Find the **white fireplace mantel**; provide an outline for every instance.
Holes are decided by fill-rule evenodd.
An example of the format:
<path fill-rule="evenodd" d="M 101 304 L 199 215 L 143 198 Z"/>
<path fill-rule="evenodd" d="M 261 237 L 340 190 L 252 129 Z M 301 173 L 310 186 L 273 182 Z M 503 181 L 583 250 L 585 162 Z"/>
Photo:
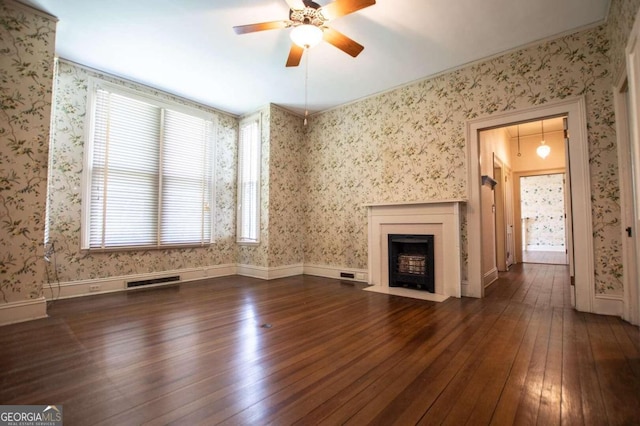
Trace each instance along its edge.
<path fill-rule="evenodd" d="M 460 236 L 460 206 L 467 200 L 459 199 L 394 203 L 375 203 L 367 204 L 368 214 L 368 265 L 369 287 L 364 290 L 434 301 L 443 301 L 450 297 L 461 297 L 461 259 Z M 425 234 L 434 235 L 434 251 L 435 293 L 423 291 L 389 286 L 388 234 Z"/>

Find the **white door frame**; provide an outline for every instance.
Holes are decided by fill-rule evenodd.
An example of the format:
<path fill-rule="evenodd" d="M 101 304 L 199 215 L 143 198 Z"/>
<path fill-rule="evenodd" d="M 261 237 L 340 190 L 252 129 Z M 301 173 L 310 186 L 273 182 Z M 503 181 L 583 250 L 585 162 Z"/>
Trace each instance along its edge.
<path fill-rule="evenodd" d="M 626 75 L 621 78 L 614 89 L 614 98 L 619 155 L 622 148 L 631 153 L 631 161 L 620 162 L 621 171 L 621 198 L 626 195 L 622 192 L 626 188 L 627 203 L 632 203 L 633 218 L 632 223 L 623 225 L 623 241 L 628 240 L 623 246 L 623 254 L 625 247 L 629 251 L 634 250 L 636 254 L 625 252 L 625 261 L 626 271 L 631 272 L 624 282 L 623 311 L 623 317 L 633 324 L 640 324 L 640 290 L 638 280 L 639 271 L 637 269 L 640 263 L 640 173 L 637 169 L 640 165 L 640 50 L 640 9 L 636 15 L 634 24 L 629 36 L 625 52 L 626 64 Z M 624 165 L 637 167 L 635 175 L 631 169 L 625 177 L 630 180 L 623 183 L 625 170 Z M 628 101 L 621 93 L 625 78 L 628 82 Z M 632 238 L 627 238 L 624 229 L 628 226 L 632 226 Z M 637 268 L 633 271 L 629 262 L 633 262 Z M 629 200 L 629 188 L 632 196 Z"/>
<path fill-rule="evenodd" d="M 636 246 L 634 238 L 629 238 L 625 228 L 632 227 L 632 234 L 638 233 L 634 223 L 635 213 L 634 209 L 635 201 L 633 182 L 634 181 L 632 148 L 630 138 L 630 120 L 627 102 L 629 94 L 626 90 L 627 74 L 623 73 L 620 79 L 613 89 L 616 125 L 617 148 L 619 171 L 620 202 L 621 216 L 621 230 L 623 275 L 622 279 L 624 291 L 623 304 L 623 318 L 633 324 L 639 324 L 638 304 L 633 302 L 638 298 L 638 280 L 636 262 Z"/>
<path fill-rule="evenodd" d="M 517 122 L 531 121 L 545 117 L 568 115 L 570 141 L 569 148 L 571 184 L 571 194 L 573 205 L 572 217 L 574 230 L 575 268 L 575 308 L 581 311 L 594 312 L 595 298 L 595 275 L 592 224 L 591 193 L 587 131 L 586 106 L 584 97 L 578 97 L 521 110 L 468 121 L 466 127 L 466 137 L 468 149 L 468 194 L 467 217 L 468 255 L 468 283 L 465 296 L 483 297 L 481 259 L 482 251 L 480 196 L 479 130 L 498 127 Z"/>

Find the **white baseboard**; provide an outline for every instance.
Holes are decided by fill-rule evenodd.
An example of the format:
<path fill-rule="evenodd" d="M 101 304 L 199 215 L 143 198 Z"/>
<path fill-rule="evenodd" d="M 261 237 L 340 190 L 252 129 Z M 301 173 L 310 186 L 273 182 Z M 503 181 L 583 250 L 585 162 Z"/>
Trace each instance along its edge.
<path fill-rule="evenodd" d="M 344 267 L 338 267 L 322 265 L 315 265 L 305 264 L 303 272 L 304 274 L 330 278 L 344 280 L 355 281 L 368 283 L 368 271 L 365 269 L 359 269 Z M 352 274 L 354 278 L 345 277 L 341 277 L 341 273 Z"/>
<path fill-rule="evenodd" d="M 541 245 L 528 245 L 525 247 L 525 251 L 539 251 L 560 252 L 565 252 L 567 247 L 563 246 Z"/>
<path fill-rule="evenodd" d="M 461 283 L 461 296 L 464 297 L 474 297 L 469 294 L 469 284 L 468 280 L 462 280 Z"/>
<path fill-rule="evenodd" d="M 64 299 L 89 295 L 100 294 L 122 291 L 132 290 L 127 288 L 126 283 L 131 281 L 151 279 L 169 276 L 179 275 L 180 279 L 179 283 L 184 283 L 197 280 L 233 275 L 237 273 L 236 265 L 217 265 L 208 267 L 184 269 L 113 277 L 65 282 L 60 283 L 44 284 L 42 289 L 47 300 L 51 300 Z M 171 283 L 159 284 L 154 286 L 166 285 Z M 135 287 L 131 289 L 140 289 L 140 287 Z"/>
<path fill-rule="evenodd" d="M 594 300 L 593 309 L 593 313 L 604 315 L 616 316 L 622 318 L 624 309 L 624 305 L 622 296 L 616 296 L 596 295 Z"/>
<path fill-rule="evenodd" d="M 151 273 L 120 276 L 47 284 L 43 285 L 44 297 L 48 300 L 54 300 L 132 290 L 127 287 L 127 282 L 131 281 L 151 279 L 169 276 L 180 275 L 179 284 L 202 279 L 234 275 L 239 275 L 268 280 L 298 275 L 305 273 L 332 278 L 349 280 L 349 278 L 340 278 L 340 272 L 354 273 L 354 281 L 367 281 L 367 274 L 365 270 L 359 270 L 344 268 L 314 266 L 310 267 L 300 264 L 288 265 L 276 267 L 266 267 L 251 265 L 241 265 L 229 264 L 227 265 L 218 265 L 207 267 L 164 271 Z M 166 285 L 175 284 L 175 282 L 145 286 L 144 288 L 156 287 Z M 140 289 L 140 287 L 135 287 L 131 289 Z"/>
<path fill-rule="evenodd" d="M 287 277 L 291 276 L 300 275 L 303 273 L 303 264 L 296 264 L 292 265 L 288 265 L 275 267 L 267 267 L 252 265 L 237 265 L 237 273 L 238 275 L 268 280 Z"/>
<path fill-rule="evenodd" d="M 44 297 L 40 297 L 38 298 L 6 303 L 7 304 L 0 304 L 0 326 L 48 317 L 47 316 L 46 309 L 46 301 Z"/>
<path fill-rule="evenodd" d="M 483 275 L 483 284 L 485 288 L 492 284 L 494 282 L 498 279 L 498 269 L 495 267 Z"/>

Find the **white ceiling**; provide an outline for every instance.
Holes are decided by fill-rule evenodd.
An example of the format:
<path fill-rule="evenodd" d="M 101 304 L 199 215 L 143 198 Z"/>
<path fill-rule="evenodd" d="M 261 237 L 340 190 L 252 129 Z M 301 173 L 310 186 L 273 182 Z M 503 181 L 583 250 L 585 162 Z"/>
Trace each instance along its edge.
<path fill-rule="evenodd" d="M 521 137 L 536 135 L 541 135 L 543 128 L 545 133 L 550 133 L 564 130 L 564 122 L 562 117 L 557 117 L 554 118 L 522 123 L 505 127 L 511 138 L 515 138 L 519 135 Z"/>
<path fill-rule="evenodd" d="M 289 18 L 286 0 L 20 0 L 59 18 L 56 45 L 57 56 L 164 90 L 234 114 L 251 112 L 269 103 L 275 103 L 296 112 L 304 111 L 304 58 L 298 68 L 285 68 L 290 42 L 288 28 L 236 36 L 232 26 Z M 539 40 L 605 21 L 610 0 L 378 0 L 375 5 L 332 21 L 328 24 L 366 47 L 356 59 L 325 42 L 309 51 L 308 99 L 310 112 L 322 111 Z M 325 6 L 331 0 L 315 0 Z"/>

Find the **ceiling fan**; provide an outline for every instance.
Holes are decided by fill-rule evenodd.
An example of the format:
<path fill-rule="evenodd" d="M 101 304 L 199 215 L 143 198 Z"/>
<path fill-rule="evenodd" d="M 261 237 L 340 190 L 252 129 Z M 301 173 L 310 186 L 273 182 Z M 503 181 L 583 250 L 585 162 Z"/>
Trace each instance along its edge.
<path fill-rule="evenodd" d="M 238 34 L 243 34 L 260 31 L 276 29 L 293 28 L 291 35 L 293 41 L 286 64 L 287 67 L 298 66 L 305 49 L 323 40 L 329 43 L 353 57 L 357 56 L 365 47 L 339 32 L 327 26 L 326 23 L 332 19 L 346 15 L 375 4 L 375 0 L 336 0 L 323 7 L 311 0 L 285 0 L 290 8 L 288 20 L 273 21 L 246 25 L 234 26 L 234 31 Z"/>

